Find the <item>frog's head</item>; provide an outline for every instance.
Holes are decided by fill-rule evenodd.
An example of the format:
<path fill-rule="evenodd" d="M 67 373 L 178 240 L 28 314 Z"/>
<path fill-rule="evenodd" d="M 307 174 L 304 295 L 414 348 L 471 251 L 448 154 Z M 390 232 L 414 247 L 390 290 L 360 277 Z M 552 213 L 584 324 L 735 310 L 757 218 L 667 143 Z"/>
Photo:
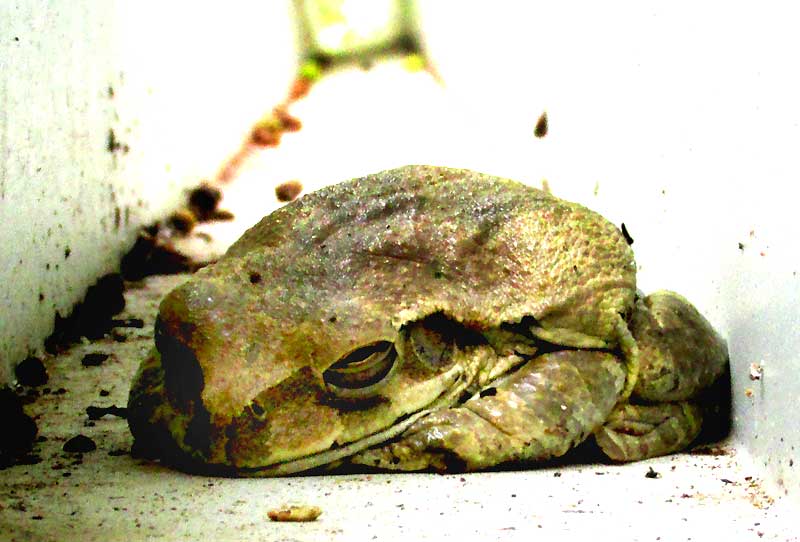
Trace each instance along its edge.
<path fill-rule="evenodd" d="M 242 237 L 219 262 L 202 270 L 163 299 L 156 327 L 156 348 L 140 367 L 129 400 L 129 422 L 140 451 L 194 468 L 208 464 L 237 473 L 274 474 L 299 471 L 330 462 L 391 438 L 431 409 L 450 404 L 509 367 L 498 362 L 496 345 L 487 337 L 505 325 L 534 320 L 545 340 L 602 346 L 611 340 L 620 315 L 632 302 L 636 282 L 631 251 L 617 229 L 596 214 L 520 184 L 460 170 L 418 167 L 391 171 L 335 186 L 302 198 L 271 214 Z"/>
<path fill-rule="evenodd" d="M 155 330 L 156 347 L 141 369 L 131 394 L 129 420 L 138 446 L 181 466 L 208 464 L 240 473 L 269 474 L 296 472 L 330 462 L 393 436 L 430 408 L 454 403 L 474 379 L 488 352 L 482 335 L 431 307 L 419 308 L 425 314 L 398 324 L 395 320 L 399 304 L 393 295 L 373 295 L 358 300 L 359 287 L 334 291 L 308 278 L 295 282 L 290 293 L 283 282 L 269 284 L 246 270 L 252 262 L 238 261 L 223 271 L 218 268 L 201 273 L 169 294 L 162 302 Z"/>

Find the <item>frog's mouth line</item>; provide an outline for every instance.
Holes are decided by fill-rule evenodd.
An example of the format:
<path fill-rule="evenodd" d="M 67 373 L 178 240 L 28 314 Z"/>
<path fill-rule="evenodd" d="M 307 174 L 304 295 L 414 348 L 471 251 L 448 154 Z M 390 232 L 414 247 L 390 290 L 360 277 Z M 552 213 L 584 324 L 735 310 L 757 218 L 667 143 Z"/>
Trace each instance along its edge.
<path fill-rule="evenodd" d="M 445 405 L 450 405 L 460 396 L 468 382 L 463 380 L 464 372 L 456 367 L 448 373 L 449 385 L 444 386 L 444 391 L 423 410 L 407 414 L 399 418 L 392 426 L 340 447 L 334 448 L 304 457 L 262 467 L 242 468 L 238 469 L 239 474 L 260 477 L 280 476 L 299 473 L 330 464 L 392 439 L 400 435 L 413 424 L 420 419 Z M 458 381 L 463 385 L 453 387 Z"/>
<path fill-rule="evenodd" d="M 431 413 L 430 408 L 409 415 L 405 418 L 386 429 L 373 434 L 360 440 L 338 448 L 332 449 L 309 456 L 264 467 L 249 468 L 241 469 L 241 472 L 254 476 L 280 476 L 302 472 L 346 458 L 366 449 L 398 436 L 419 419 Z"/>

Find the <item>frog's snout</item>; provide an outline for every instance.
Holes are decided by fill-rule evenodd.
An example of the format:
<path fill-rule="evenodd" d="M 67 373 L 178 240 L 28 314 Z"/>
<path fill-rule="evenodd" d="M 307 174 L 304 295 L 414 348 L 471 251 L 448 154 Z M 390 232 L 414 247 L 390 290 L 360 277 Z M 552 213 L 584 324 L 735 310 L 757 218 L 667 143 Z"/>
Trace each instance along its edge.
<path fill-rule="evenodd" d="M 182 333 L 173 333 L 164 323 L 160 316 L 155 323 L 155 344 L 160 355 L 164 376 L 165 389 L 176 407 L 182 410 L 186 410 L 191 402 L 198 398 L 205 384 L 202 369 L 193 350 L 189 345 L 187 334 L 192 332 L 184 329 Z"/>
<path fill-rule="evenodd" d="M 217 283 L 206 279 L 195 278 L 173 291 L 162 301 L 155 326 L 155 345 L 159 353 L 164 373 L 165 390 L 176 408 L 186 412 L 192 401 L 198 400 L 205 386 L 205 380 L 202 362 L 211 356 L 223 336 L 226 320 L 217 315 L 230 313 L 230 306 L 237 296 Z"/>

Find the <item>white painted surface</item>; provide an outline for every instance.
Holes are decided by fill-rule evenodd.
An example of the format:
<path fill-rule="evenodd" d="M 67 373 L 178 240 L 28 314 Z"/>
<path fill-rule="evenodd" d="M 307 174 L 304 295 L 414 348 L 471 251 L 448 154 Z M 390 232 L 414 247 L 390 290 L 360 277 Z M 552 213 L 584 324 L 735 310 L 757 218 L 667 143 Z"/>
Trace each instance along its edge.
<path fill-rule="evenodd" d="M 10 381 L 13 365 L 31 352 L 41 352 L 43 338 L 50 334 L 56 311 L 65 316 L 98 276 L 114 271 L 139 226 L 159 217 L 182 201 L 182 189 L 214 175 L 222 162 L 238 148 L 253 122 L 282 98 L 295 70 L 288 1 L 233 4 L 222 9 L 213 3 L 108 2 L 57 0 L 46 3 L 31 1 L 0 2 L 0 246 L 4 247 L 0 263 L 0 383 Z M 129 152 L 107 150 L 110 129 Z"/>

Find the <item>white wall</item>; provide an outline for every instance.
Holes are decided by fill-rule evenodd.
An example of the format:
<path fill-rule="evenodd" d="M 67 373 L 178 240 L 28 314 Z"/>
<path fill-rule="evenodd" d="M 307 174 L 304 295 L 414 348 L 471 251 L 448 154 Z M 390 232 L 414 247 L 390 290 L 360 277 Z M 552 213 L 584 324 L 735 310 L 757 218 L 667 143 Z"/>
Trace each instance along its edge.
<path fill-rule="evenodd" d="M 179 2 L 97 2 L 90 0 L 25 1 L 0 2 L 0 246 L 4 247 L 0 262 L 0 383 L 10 381 L 13 364 L 42 347 L 42 341 L 51 331 L 56 311 L 65 316 L 98 276 L 115 270 L 121 254 L 127 249 L 139 226 L 159 216 L 182 200 L 182 188 L 212 175 L 227 156 L 235 151 L 253 121 L 281 99 L 295 70 L 294 45 L 287 1 L 227 4 L 223 10 L 215 3 Z M 107 149 L 110 129 L 129 151 Z"/>
<path fill-rule="evenodd" d="M 800 494 L 800 432 L 796 428 L 794 400 L 800 395 L 800 316 L 800 260 L 796 194 L 800 181 L 800 74 L 795 56 L 800 49 L 795 10 L 786 3 L 656 2 L 547 3 L 493 2 L 490 10 L 482 2 L 425 2 L 421 11 L 428 46 L 450 91 L 479 110 L 490 129 L 481 129 L 485 146 L 497 149 L 483 169 L 518 177 L 530 176 L 533 171 L 548 179 L 555 194 L 592 206 L 616 223 L 625 222 L 634 238 L 642 290 L 669 288 L 687 295 L 728 338 L 733 374 L 735 437 L 769 473 L 778 493 Z M 537 142 L 530 134 L 541 111 L 548 110 L 550 134 Z M 750 380 L 750 363 L 763 364 L 762 380 Z M 530 143 L 509 154 L 509 141 Z"/>

